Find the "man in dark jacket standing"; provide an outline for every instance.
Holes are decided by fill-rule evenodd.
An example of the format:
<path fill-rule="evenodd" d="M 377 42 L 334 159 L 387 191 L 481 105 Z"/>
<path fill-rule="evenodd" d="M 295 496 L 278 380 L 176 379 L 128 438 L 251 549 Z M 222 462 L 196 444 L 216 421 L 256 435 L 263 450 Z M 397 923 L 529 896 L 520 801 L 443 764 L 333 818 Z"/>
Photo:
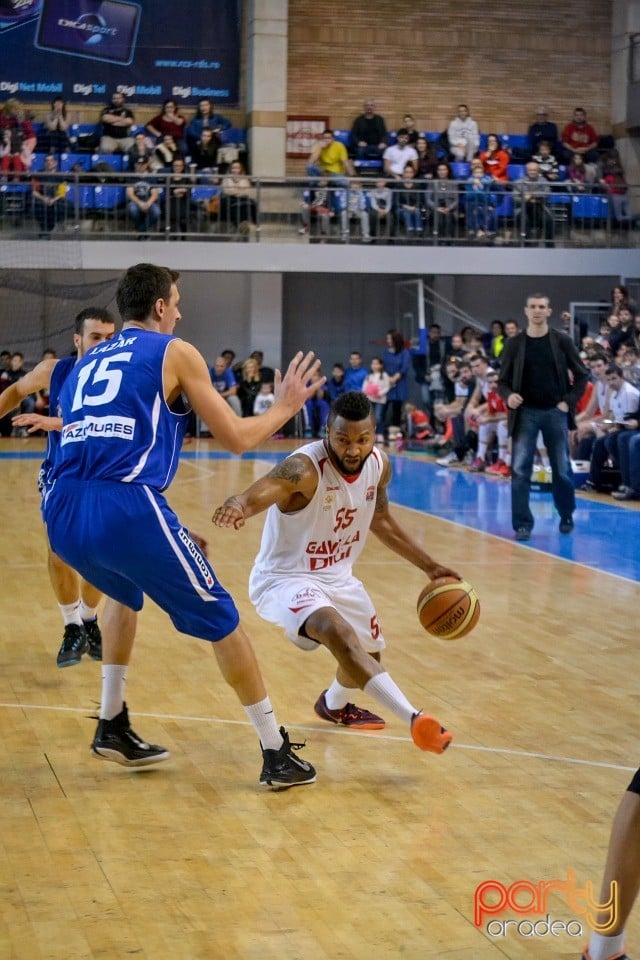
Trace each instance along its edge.
<path fill-rule="evenodd" d="M 559 532 L 564 534 L 571 533 L 574 525 L 575 496 L 568 445 L 568 430 L 573 427 L 573 417 L 576 405 L 586 388 L 588 373 L 572 340 L 565 334 L 550 328 L 548 323 L 552 312 L 548 296 L 536 292 L 527 298 L 525 313 L 528 322 L 526 330 L 507 340 L 502 354 L 498 392 L 509 408 L 509 431 L 512 437 L 512 523 L 518 541 L 528 541 L 535 521 L 529 505 L 531 476 L 538 435 L 540 431 L 551 462 L 553 499 L 560 516 Z"/>

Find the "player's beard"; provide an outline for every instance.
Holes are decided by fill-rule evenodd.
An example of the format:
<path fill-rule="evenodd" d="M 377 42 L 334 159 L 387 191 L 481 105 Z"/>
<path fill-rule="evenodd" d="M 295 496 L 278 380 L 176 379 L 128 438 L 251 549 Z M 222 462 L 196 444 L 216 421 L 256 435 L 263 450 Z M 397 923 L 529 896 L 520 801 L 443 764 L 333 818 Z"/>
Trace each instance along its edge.
<path fill-rule="evenodd" d="M 357 467 L 353 467 L 348 465 L 338 457 L 329 440 L 326 440 L 327 448 L 330 454 L 330 458 L 334 466 L 345 476 L 357 476 L 362 470 L 366 461 L 373 451 L 373 447 L 365 457 L 358 461 Z"/>

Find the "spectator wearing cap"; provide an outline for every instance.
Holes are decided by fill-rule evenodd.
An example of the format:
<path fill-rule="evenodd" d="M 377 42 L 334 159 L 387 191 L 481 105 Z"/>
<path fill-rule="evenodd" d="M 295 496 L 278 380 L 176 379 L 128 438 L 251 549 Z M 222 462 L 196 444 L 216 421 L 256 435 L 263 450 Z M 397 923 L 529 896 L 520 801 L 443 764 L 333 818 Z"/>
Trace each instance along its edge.
<path fill-rule="evenodd" d="M 539 146 L 542 141 L 548 141 L 551 146 L 551 152 L 555 155 L 557 154 L 559 137 L 556 124 L 549 121 L 547 108 L 543 105 L 536 108 L 535 121 L 530 127 L 528 131 L 530 155 L 532 157 L 539 152 Z"/>

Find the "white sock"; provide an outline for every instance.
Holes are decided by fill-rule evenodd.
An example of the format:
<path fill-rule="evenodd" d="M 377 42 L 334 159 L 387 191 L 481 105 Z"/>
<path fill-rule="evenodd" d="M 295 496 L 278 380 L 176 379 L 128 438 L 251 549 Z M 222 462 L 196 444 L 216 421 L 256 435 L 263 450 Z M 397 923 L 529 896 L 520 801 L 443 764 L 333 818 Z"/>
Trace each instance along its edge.
<path fill-rule="evenodd" d="M 80 615 L 80 601 L 76 601 L 70 604 L 58 604 L 63 618 L 64 625 L 73 624 L 82 625 L 82 619 Z"/>
<path fill-rule="evenodd" d="M 263 749 L 278 750 L 282 744 L 283 740 L 276 722 L 274 712 L 269 698 L 267 696 L 263 701 L 249 706 L 245 705 L 243 706 L 261 742 Z"/>
<path fill-rule="evenodd" d="M 389 708 L 399 718 L 410 724 L 413 716 L 419 711 L 412 706 L 387 672 L 382 672 L 371 678 L 364 686 L 364 692 L 371 696 L 384 706 Z"/>
<path fill-rule="evenodd" d="M 111 720 L 122 711 L 125 699 L 125 686 L 128 667 L 124 665 L 112 664 L 102 664 L 102 695 L 99 718 Z"/>
<path fill-rule="evenodd" d="M 595 932 L 592 933 L 589 945 L 589 952 L 590 960 L 607 960 L 623 952 L 625 935 L 623 930 L 621 934 L 611 937 L 604 936 Z"/>
<path fill-rule="evenodd" d="M 84 600 L 80 599 L 80 615 L 83 622 L 90 621 L 96 619 L 97 615 L 97 607 L 91 607 L 86 604 Z"/>
<path fill-rule="evenodd" d="M 328 709 L 333 710 L 338 710 L 343 708 L 354 694 L 354 688 L 343 687 L 335 678 L 331 685 L 326 692 L 325 699 Z"/>

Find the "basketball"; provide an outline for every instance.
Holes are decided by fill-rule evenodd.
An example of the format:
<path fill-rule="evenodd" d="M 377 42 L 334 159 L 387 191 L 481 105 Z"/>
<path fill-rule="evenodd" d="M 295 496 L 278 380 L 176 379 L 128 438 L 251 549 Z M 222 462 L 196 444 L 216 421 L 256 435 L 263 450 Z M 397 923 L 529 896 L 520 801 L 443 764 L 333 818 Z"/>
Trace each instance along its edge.
<path fill-rule="evenodd" d="M 429 582 L 421 592 L 417 604 L 418 617 L 423 628 L 432 635 L 447 640 L 454 640 L 467 634 L 475 627 L 480 615 L 480 604 L 474 589 L 469 583 L 449 577 L 443 577 Z"/>

